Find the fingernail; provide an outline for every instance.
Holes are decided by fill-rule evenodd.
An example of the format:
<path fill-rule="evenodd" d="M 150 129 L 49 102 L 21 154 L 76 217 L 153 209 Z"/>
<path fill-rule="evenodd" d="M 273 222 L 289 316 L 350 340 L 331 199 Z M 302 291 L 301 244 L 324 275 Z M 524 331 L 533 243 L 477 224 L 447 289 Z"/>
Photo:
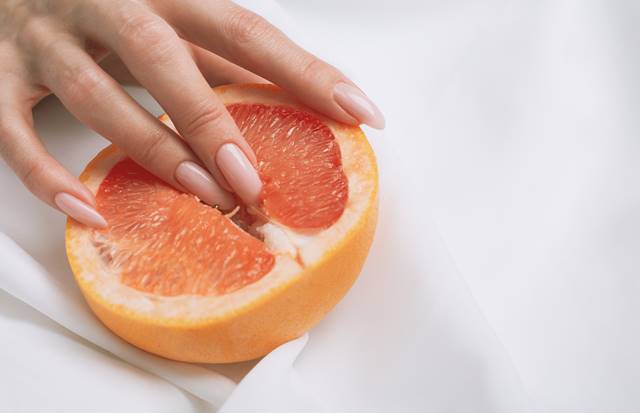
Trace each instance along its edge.
<path fill-rule="evenodd" d="M 221 209 L 228 210 L 232 209 L 235 205 L 232 195 L 220 187 L 211 175 L 203 168 L 194 162 L 188 161 L 184 161 L 176 168 L 175 175 L 177 181 L 193 194 L 198 197 L 206 203 L 213 206 L 218 205 Z"/>
<path fill-rule="evenodd" d="M 236 145 L 232 143 L 226 143 L 219 148 L 216 157 L 217 164 L 229 184 L 243 201 L 249 204 L 254 203 L 258 198 L 262 189 L 262 183 L 257 172 L 242 150 Z"/>
<path fill-rule="evenodd" d="M 60 210 L 69 216 L 78 221 L 89 226 L 99 228 L 104 228 L 108 226 L 107 222 L 96 210 L 86 203 L 75 197 L 67 193 L 58 193 L 54 198 L 54 202 Z"/>
<path fill-rule="evenodd" d="M 361 91 L 356 87 L 347 83 L 341 82 L 334 87 L 334 98 L 339 105 L 348 113 L 359 121 L 372 127 L 378 129 L 383 129 L 385 126 L 385 119 L 383 114 L 373 102 Z"/>

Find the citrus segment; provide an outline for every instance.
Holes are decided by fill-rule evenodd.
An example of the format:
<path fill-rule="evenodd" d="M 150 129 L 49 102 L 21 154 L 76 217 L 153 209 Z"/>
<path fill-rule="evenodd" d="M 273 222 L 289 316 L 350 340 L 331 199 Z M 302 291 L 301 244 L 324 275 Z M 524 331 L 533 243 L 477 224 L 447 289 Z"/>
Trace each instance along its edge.
<path fill-rule="evenodd" d="M 263 191 L 262 196 L 265 211 L 268 216 L 289 227 L 297 229 L 320 229 L 329 227 L 336 222 L 343 212 L 347 201 L 348 189 L 347 179 L 342 169 L 340 149 L 330 129 L 318 118 L 310 113 L 289 107 L 258 104 L 231 104 L 227 108 L 245 138 L 254 151 L 258 161 L 258 170 L 263 181 Z"/>
<path fill-rule="evenodd" d="M 105 229 L 96 231 L 95 240 L 104 258 L 120 272 L 122 283 L 138 290 L 163 296 L 173 296 L 182 294 L 211 295 L 229 293 L 257 280 L 269 272 L 274 264 L 274 256 L 266 250 L 263 243 L 240 229 L 216 209 L 202 204 L 193 196 L 178 192 L 142 168 L 127 157 L 115 165 L 101 184 L 96 196 L 97 208 L 110 225 Z"/>

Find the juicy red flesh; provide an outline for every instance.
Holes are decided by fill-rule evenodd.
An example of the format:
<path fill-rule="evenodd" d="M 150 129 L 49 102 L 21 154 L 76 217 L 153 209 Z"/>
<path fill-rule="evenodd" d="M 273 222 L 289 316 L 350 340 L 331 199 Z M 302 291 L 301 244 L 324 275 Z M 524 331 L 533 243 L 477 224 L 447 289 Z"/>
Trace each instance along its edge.
<path fill-rule="evenodd" d="M 235 104 L 227 107 L 243 135 L 255 152 L 258 162 L 258 170 L 263 182 L 263 191 L 262 195 L 263 207 L 268 216 L 291 228 L 305 230 L 314 230 L 326 228 L 335 223 L 343 213 L 348 197 L 348 182 L 342 168 L 341 151 L 332 132 L 322 121 L 312 114 L 289 107 L 254 104 Z"/>
<path fill-rule="evenodd" d="M 139 290 L 161 296 L 173 296 L 186 294 L 201 295 L 219 295 L 237 290 L 260 279 L 272 269 L 275 259 L 262 242 L 241 230 L 214 208 L 201 203 L 193 196 L 181 193 L 170 187 L 127 158 L 115 165 L 101 185 L 97 194 L 97 208 L 110 224 L 105 230 L 98 231 L 95 238 L 102 254 L 121 273 L 121 283 Z"/>
<path fill-rule="evenodd" d="M 94 231 L 94 241 L 102 256 L 120 275 L 123 284 L 147 293 L 164 296 L 191 295 L 219 295 L 229 293 L 255 282 L 269 273 L 275 264 L 275 259 L 262 242 L 241 229 L 216 209 L 201 203 L 192 195 L 180 193 L 146 171 L 127 157 L 115 165 L 101 184 L 96 197 L 98 210 L 109 222 L 108 228 Z M 268 218 L 298 231 L 316 231 L 329 227 L 337 221 L 344 211 L 348 195 L 347 179 L 343 171 L 340 149 L 331 130 L 316 116 L 294 108 L 256 104 L 233 104 L 227 108 L 256 155 L 259 173 L 264 185 L 259 207 Z M 247 227 L 255 220 L 241 204 L 241 209 L 234 219 L 240 226 Z"/>

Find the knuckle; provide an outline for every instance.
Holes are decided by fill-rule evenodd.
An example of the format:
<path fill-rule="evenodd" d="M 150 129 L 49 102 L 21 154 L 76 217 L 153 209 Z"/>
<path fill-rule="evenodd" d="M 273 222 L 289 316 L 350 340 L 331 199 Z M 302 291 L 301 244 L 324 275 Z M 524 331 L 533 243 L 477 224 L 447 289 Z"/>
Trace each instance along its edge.
<path fill-rule="evenodd" d="M 150 135 L 144 142 L 137 155 L 137 160 L 144 165 L 152 165 L 160 158 L 160 154 L 169 137 L 165 131 L 159 129 L 153 131 Z"/>
<path fill-rule="evenodd" d="M 93 97 L 98 95 L 104 83 L 104 79 L 100 72 L 94 68 L 89 66 L 82 67 L 69 67 L 62 69 L 59 75 L 62 77 L 60 84 L 67 85 L 66 89 L 63 93 L 69 102 L 76 105 L 80 105 L 90 101 Z"/>
<path fill-rule="evenodd" d="M 37 70 L 39 78 L 47 85 L 59 85 L 57 93 L 67 101 L 74 105 L 81 105 L 91 100 L 102 91 L 107 80 L 99 68 L 92 63 L 82 62 L 74 62 L 70 59 L 66 51 L 69 45 L 69 39 L 62 37 L 50 39 L 48 44 L 40 51 L 41 58 Z M 55 70 L 50 69 L 54 66 Z"/>
<path fill-rule="evenodd" d="M 271 32 L 271 25 L 262 17 L 250 11 L 240 8 L 236 8 L 230 12 L 224 25 L 224 31 L 229 39 L 236 43 L 250 43 L 266 36 Z"/>
<path fill-rule="evenodd" d="M 35 50 L 39 50 L 45 48 L 50 43 L 52 35 L 52 31 L 49 23 L 45 17 L 34 16 L 27 19 L 24 19 L 21 24 L 16 33 L 16 40 L 19 45 L 24 47 L 28 50 L 34 49 Z"/>
<path fill-rule="evenodd" d="M 319 59 L 312 56 L 308 58 L 301 66 L 300 73 L 301 78 L 305 81 L 309 81 L 309 82 L 318 80 L 319 77 L 326 72 L 326 65 Z"/>
<path fill-rule="evenodd" d="M 209 127 L 212 125 L 218 124 L 224 117 L 226 113 L 226 110 L 223 105 L 216 105 L 208 102 L 201 105 L 197 111 L 187 119 L 185 130 L 186 138 L 199 135 Z"/>
<path fill-rule="evenodd" d="M 152 14 L 141 13 L 131 14 L 131 15 L 124 13 L 120 22 L 121 26 L 117 34 L 119 38 L 125 41 L 135 41 L 143 39 L 145 40 L 154 39 L 165 35 L 165 25 L 162 19 Z"/>
<path fill-rule="evenodd" d="M 139 61 L 144 65 L 148 67 L 170 63 L 176 55 L 176 48 L 178 44 L 173 41 L 168 41 L 166 42 L 162 42 L 148 48 L 139 52 L 138 57 Z"/>
<path fill-rule="evenodd" d="M 37 187 L 45 173 L 45 165 L 41 162 L 29 162 L 24 168 L 20 170 L 18 174 L 20 179 L 24 184 L 28 188 L 32 190 Z"/>
<path fill-rule="evenodd" d="M 152 58 L 158 55 L 158 50 L 162 51 L 166 50 L 167 46 L 174 44 L 177 37 L 175 32 L 168 23 L 158 16 L 151 14 L 146 14 L 142 14 L 128 15 L 124 15 L 120 23 L 121 27 L 118 31 L 117 36 L 119 40 L 124 46 L 132 49 L 137 53 L 141 53 Z"/>
<path fill-rule="evenodd" d="M 38 46 L 37 51 L 35 54 L 39 64 L 42 65 L 58 65 L 66 60 L 60 51 L 67 39 L 60 36 L 53 36 L 41 42 Z"/>

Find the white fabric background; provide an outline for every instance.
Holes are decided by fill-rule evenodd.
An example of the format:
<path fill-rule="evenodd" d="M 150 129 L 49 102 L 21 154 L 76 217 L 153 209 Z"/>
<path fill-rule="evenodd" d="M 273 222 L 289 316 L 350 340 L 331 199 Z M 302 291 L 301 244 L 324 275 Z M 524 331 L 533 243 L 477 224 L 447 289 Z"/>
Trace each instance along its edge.
<path fill-rule="evenodd" d="M 255 8 L 281 25 L 301 43 L 343 69 L 377 101 L 387 116 L 388 128 L 383 133 L 367 130 L 379 158 L 381 185 L 380 225 L 372 251 L 359 282 L 337 308 L 307 337 L 285 345 L 253 367 L 253 362 L 237 366 L 184 366 L 143 354 L 114 338 L 91 317 L 76 291 L 64 258 L 63 218 L 29 196 L 3 164 L 0 168 L 0 229 L 43 266 L 36 264 L 6 236 L 0 239 L 0 410 L 15 411 L 123 411 L 209 411 L 223 403 L 222 412 L 265 411 L 348 411 L 518 412 L 528 409 L 547 412 L 634 412 L 640 410 L 640 394 L 635 391 L 640 374 L 638 304 L 640 256 L 639 121 L 639 6 L 633 1 L 408 1 L 288 1 L 251 3 Z M 76 122 L 51 98 L 35 111 L 38 127 L 51 151 L 75 173 L 105 142 Z M 141 90 L 133 92 L 149 109 L 160 111 Z"/>

